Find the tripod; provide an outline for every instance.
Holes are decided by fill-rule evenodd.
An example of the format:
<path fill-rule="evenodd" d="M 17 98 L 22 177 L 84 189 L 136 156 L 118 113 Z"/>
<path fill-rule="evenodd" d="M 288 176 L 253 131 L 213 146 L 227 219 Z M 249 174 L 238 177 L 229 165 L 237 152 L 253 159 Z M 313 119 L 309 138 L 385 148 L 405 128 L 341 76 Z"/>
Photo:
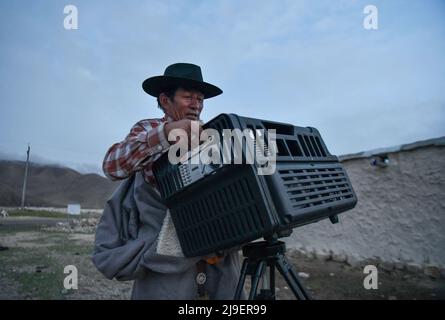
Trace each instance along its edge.
<path fill-rule="evenodd" d="M 251 288 L 248 300 L 275 300 L 275 266 L 283 277 L 298 300 L 307 300 L 311 298 L 301 283 L 285 256 L 286 247 L 284 242 L 275 239 L 251 243 L 246 245 L 242 248 L 244 259 L 234 299 L 241 300 L 241 294 L 247 275 L 251 275 Z M 264 273 L 267 266 L 269 267 L 269 289 L 261 289 L 261 293 L 257 294 L 258 284 L 261 277 Z"/>

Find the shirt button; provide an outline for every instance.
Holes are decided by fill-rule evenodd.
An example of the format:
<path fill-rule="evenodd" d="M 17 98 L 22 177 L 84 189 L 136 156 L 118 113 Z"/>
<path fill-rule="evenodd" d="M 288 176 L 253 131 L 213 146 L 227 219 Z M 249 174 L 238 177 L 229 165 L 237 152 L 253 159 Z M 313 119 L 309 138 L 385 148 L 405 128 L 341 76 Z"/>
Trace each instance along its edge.
<path fill-rule="evenodd" d="M 162 150 L 162 146 L 158 145 L 157 148 L 158 150 Z"/>

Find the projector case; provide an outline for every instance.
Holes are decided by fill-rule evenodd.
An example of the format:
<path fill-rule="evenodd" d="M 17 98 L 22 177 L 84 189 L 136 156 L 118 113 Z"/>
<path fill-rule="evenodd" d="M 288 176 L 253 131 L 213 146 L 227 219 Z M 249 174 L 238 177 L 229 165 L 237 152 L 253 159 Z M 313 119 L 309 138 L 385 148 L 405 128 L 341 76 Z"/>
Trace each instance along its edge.
<path fill-rule="evenodd" d="M 299 127 L 288 124 L 244 117 L 233 114 L 221 114 L 204 125 L 204 128 L 213 128 L 221 133 L 223 129 L 253 129 L 276 129 L 277 156 L 275 174 L 258 176 L 256 164 L 223 165 L 214 167 L 210 174 L 190 183 L 185 183 L 184 172 L 180 166 L 170 164 L 166 153 L 154 163 L 153 170 L 162 197 L 170 210 L 183 252 L 187 257 L 200 256 L 245 244 L 256 239 L 286 232 L 296 227 L 330 217 L 335 218 L 340 213 L 353 208 L 358 201 L 346 172 L 336 156 L 330 154 L 317 129 L 309 127 Z M 243 149 L 243 156 L 247 150 Z"/>

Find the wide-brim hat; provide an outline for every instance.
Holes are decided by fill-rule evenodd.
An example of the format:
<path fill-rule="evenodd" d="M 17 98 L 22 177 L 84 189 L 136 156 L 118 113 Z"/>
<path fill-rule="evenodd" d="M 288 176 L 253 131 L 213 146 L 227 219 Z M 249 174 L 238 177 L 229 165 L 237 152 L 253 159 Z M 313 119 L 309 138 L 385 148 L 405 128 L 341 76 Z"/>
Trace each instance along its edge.
<path fill-rule="evenodd" d="M 187 63 L 177 63 L 169 66 L 165 69 L 164 75 L 151 77 L 145 80 L 142 85 L 144 91 L 150 95 L 156 97 L 165 90 L 174 86 L 182 86 L 186 88 L 192 88 L 199 91 L 203 94 L 205 99 L 219 95 L 223 92 L 221 89 L 214 85 L 203 81 L 201 69 L 198 65 Z"/>

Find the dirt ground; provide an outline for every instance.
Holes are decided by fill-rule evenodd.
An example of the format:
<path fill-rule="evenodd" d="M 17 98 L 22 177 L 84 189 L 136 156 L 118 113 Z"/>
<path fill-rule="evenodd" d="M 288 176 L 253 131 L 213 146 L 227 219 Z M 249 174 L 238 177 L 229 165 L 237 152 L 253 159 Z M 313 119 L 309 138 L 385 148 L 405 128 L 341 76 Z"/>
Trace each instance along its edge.
<path fill-rule="evenodd" d="M 86 232 L 72 232 L 62 231 L 55 228 L 42 228 L 39 224 L 27 223 L 16 224 L 10 221 L 7 224 L 0 220 L 0 289 L 0 299 L 66 299 L 70 300 L 77 299 L 99 300 L 112 299 L 130 299 L 132 282 L 121 282 L 107 279 L 97 271 L 90 258 L 93 246 L 94 234 L 90 229 Z M 286 256 L 296 272 L 300 274 L 300 279 L 313 298 L 330 300 L 357 299 L 445 299 L 445 278 L 432 278 L 421 273 L 409 271 L 405 269 L 388 271 L 378 269 L 378 289 L 365 289 L 363 284 L 365 276 L 362 265 L 353 267 L 341 262 L 319 260 L 302 255 L 296 251 L 288 250 Z M 78 271 L 78 289 L 65 290 L 63 286 L 64 278 L 68 275 L 63 273 L 66 265 L 75 265 Z M 294 295 L 277 270 L 276 273 L 276 299 L 295 299 Z M 56 225 L 58 221 L 54 220 L 49 224 Z M 247 280 L 246 289 L 249 293 L 249 284 Z"/>

